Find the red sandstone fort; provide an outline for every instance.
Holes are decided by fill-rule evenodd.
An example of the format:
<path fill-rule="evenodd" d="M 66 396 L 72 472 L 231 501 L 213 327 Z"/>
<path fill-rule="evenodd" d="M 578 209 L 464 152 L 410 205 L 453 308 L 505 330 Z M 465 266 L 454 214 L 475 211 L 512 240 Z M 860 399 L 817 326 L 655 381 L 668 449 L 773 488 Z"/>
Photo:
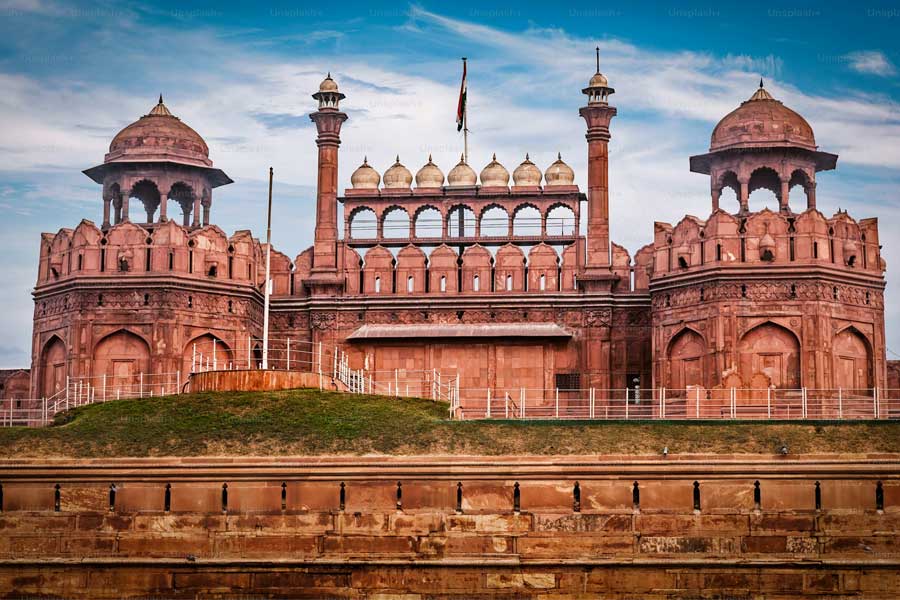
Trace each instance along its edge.
<path fill-rule="evenodd" d="M 673 397 L 695 390 L 846 390 L 846 394 L 885 386 L 884 269 L 876 218 L 856 220 L 843 211 L 828 217 L 817 210 L 817 172 L 836 168 L 837 156 L 818 149 L 811 125 L 761 86 L 713 129 L 708 153 L 690 158 L 690 170 L 710 178 L 710 214 L 703 219 L 688 215 L 676 224 L 647 222 L 648 244 L 632 255 L 610 238 L 608 171 L 614 89 L 599 71 L 583 90 L 588 160 L 587 190 L 577 187 L 573 170 L 560 158 L 542 170 L 527 158 L 511 172 L 495 158 L 478 173 L 463 159 L 445 174 L 430 158 L 414 175 L 398 160 L 381 175 L 365 161 L 352 173 L 350 190 L 337 190 L 344 95 L 329 75 L 315 92 L 318 163 L 314 245 L 293 258 L 272 249 L 271 338 L 294 341 L 294 368 L 318 373 L 338 347 L 351 368 L 380 373 L 438 372 L 456 379 L 462 411 L 529 388 L 557 406 L 569 389 L 615 390 L 668 389 Z M 71 377 L 129 384 L 138 378 L 177 374 L 179 383 L 200 366 L 228 369 L 258 366 L 261 356 L 266 247 L 244 229 L 229 236 L 211 221 L 214 189 L 233 181 L 212 163 L 205 140 L 160 101 L 150 112 L 116 134 L 102 163 L 83 172 L 102 187 L 102 222 L 89 221 L 42 236 L 35 302 L 31 383 L 32 398 L 57 395 Z M 764 187 L 778 198 L 778 210 L 752 210 L 749 194 Z M 291 346 L 274 340 L 268 362 L 283 369 Z M 738 198 L 735 213 L 719 206 L 726 187 Z"/>

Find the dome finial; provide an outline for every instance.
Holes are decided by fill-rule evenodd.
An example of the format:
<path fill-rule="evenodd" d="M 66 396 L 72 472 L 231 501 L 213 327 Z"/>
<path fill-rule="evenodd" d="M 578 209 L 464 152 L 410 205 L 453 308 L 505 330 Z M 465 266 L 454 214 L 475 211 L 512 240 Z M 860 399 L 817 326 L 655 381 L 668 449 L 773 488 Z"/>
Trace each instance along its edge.
<path fill-rule="evenodd" d="M 432 162 L 432 155 L 433 154 L 429 153 L 428 160 L 429 164 L 430 163 Z"/>
<path fill-rule="evenodd" d="M 760 79 L 759 88 L 763 88 L 764 87 L 763 82 L 763 78 L 761 77 Z"/>
<path fill-rule="evenodd" d="M 599 64 L 599 46 L 595 47 L 596 53 L 596 73 L 600 73 Z"/>
<path fill-rule="evenodd" d="M 530 158 L 530 157 L 528 152 L 526 152 L 526 158 L 525 156 L 526 161 L 531 159 Z"/>
<path fill-rule="evenodd" d="M 163 97 L 161 92 L 159 96 L 158 104 L 163 104 Z"/>
<path fill-rule="evenodd" d="M 493 161 L 496 161 L 496 153 L 493 153 L 492 158 Z"/>

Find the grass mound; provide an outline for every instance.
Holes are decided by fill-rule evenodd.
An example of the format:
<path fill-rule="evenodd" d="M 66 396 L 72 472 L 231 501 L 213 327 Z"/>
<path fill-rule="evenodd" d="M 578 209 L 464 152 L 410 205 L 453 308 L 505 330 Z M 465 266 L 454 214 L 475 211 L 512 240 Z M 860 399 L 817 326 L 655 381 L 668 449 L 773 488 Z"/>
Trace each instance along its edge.
<path fill-rule="evenodd" d="M 658 454 L 665 445 L 674 453 L 773 454 L 784 440 L 792 453 L 843 453 L 900 452 L 900 422 L 657 422 L 447 421 L 448 405 L 427 400 L 353 395 L 315 390 L 293 390 L 263 393 L 210 393 L 116 401 L 82 407 L 58 416 L 57 422 L 49 428 L 0 428 L 0 456 L 8 458 L 27 457 L 109 457 L 242 455 L 247 456 L 284 455 L 436 454 L 473 455 Z"/>

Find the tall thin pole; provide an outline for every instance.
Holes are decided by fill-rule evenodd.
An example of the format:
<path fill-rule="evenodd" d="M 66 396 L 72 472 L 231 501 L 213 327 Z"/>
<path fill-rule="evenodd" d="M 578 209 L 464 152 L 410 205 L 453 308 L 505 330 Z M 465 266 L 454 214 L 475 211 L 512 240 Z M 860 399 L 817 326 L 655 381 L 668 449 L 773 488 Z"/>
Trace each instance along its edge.
<path fill-rule="evenodd" d="M 268 369 L 268 349 L 269 327 L 270 295 L 271 283 L 270 279 L 271 233 L 272 201 L 273 172 L 273 168 L 270 166 L 269 173 L 268 204 L 267 218 L 266 255 L 264 305 L 263 340 L 262 370 Z"/>
<path fill-rule="evenodd" d="M 467 138 L 468 134 L 467 121 L 468 108 L 467 87 L 467 79 L 465 83 L 466 93 L 466 103 L 464 107 L 463 114 L 463 122 L 464 144 L 464 155 L 465 163 L 468 164 L 468 149 Z M 467 57 L 462 57 L 464 64 L 464 74 L 466 71 Z M 461 214 L 464 211 L 460 211 Z"/>

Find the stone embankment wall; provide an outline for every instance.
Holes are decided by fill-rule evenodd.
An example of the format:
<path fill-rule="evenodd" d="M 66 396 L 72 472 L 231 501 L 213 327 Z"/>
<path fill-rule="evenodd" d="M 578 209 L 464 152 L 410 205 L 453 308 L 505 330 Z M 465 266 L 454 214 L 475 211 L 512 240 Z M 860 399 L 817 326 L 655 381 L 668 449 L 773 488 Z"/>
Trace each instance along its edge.
<path fill-rule="evenodd" d="M 189 598 L 250 594 L 273 598 L 341 598 L 423 600 L 427 598 L 527 598 L 682 599 L 897 598 L 900 579 L 900 456 L 846 457 L 692 457 L 646 458 L 575 457 L 478 459 L 470 458 L 125 459 L 110 461 L 6 461 L 0 464 L 3 512 L 0 516 L 0 588 L 9 595 L 78 598 L 162 597 Z"/>
<path fill-rule="evenodd" d="M 225 391 L 272 391 L 303 388 L 320 388 L 334 391 L 335 387 L 330 376 L 321 376 L 317 373 L 276 370 L 234 370 L 232 371 L 212 371 L 190 374 L 190 392 Z"/>

